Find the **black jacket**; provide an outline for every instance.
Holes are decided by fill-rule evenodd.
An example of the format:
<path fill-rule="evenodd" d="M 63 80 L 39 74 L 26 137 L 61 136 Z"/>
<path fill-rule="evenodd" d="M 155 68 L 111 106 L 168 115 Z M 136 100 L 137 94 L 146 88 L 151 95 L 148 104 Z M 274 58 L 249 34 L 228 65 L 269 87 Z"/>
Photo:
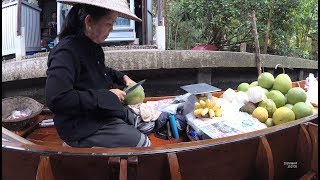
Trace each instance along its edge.
<path fill-rule="evenodd" d="M 105 66 L 105 62 L 104 53 L 100 45 L 95 43 L 85 36 L 68 36 L 61 40 L 50 52 L 48 59 L 47 79 L 45 88 L 46 98 L 46 104 L 54 114 L 54 123 L 60 137 L 65 141 L 71 141 L 78 140 L 91 134 L 110 121 L 115 117 L 123 119 L 125 115 L 123 110 L 123 106 L 116 95 L 108 90 L 113 87 L 115 83 L 123 83 L 123 73 L 112 69 Z"/>

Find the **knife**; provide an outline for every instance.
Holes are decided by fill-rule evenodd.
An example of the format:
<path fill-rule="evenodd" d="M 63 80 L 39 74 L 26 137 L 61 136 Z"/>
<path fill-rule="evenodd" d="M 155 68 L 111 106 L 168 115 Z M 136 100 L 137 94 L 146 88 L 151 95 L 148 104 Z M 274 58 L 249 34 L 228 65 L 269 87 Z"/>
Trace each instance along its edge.
<path fill-rule="evenodd" d="M 133 91 L 135 89 L 146 81 L 146 79 L 142 80 L 137 83 L 128 89 L 125 90 L 126 95 Z"/>

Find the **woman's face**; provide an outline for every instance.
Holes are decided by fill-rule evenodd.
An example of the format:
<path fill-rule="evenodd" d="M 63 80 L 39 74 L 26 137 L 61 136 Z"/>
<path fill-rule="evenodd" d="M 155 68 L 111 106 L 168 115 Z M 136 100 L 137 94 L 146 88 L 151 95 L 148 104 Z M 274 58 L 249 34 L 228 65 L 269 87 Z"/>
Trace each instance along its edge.
<path fill-rule="evenodd" d="M 113 29 L 113 25 L 118 15 L 116 12 L 112 12 L 104 16 L 97 21 L 93 21 L 91 17 L 91 22 L 87 23 L 86 28 L 86 35 L 93 41 L 98 44 L 103 43 L 106 38 L 107 38 L 109 34 Z"/>

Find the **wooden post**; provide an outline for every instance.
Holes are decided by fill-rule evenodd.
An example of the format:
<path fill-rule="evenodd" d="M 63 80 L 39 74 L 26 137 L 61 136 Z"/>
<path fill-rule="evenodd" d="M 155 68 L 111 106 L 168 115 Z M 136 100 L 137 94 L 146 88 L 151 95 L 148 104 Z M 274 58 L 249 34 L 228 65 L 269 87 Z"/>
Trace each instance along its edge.
<path fill-rule="evenodd" d="M 158 21 L 156 29 L 156 40 L 157 46 L 159 50 L 164 50 L 166 49 L 165 34 L 165 27 L 164 25 L 162 12 L 163 10 L 162 4 L 162 0 L 158 0 L 158 14 L 157 18 Z"/>
<path fill-rule="evenodd" d="M 109 179 L 112 180 L 117 180 L 115 179 L 119 180 L 120 168 L 120 159 L 121 161 L 120 157 L 110 156 L 112 157 L 109 157 L 108 161 L 108 165 L 110 169 L 109 175 Z"/>
<path fill-rule="evenodd" d="M 255 11 L 253 10 L 251 15 L 252 19 L 252 24 L 253 28 L 252 32 L 255 40 L 255 44 L 256 58 L 256 64 L 258 72 L 258 76 L 259 75 L 261 74 L 261 68 L 262 70 L 261 65 L 260 52 L 259 41 L 258 34 L 257 30 L 256 21 Z"/>
<path fill-rule="evenodd" d="M 147 4 L 146 0 L 142 0 L 141 3 L 142 19 L 142 44 L 145 45 L 147 44 L 147 39 L 146 41 L 147 37 L 147 6 L 146 2 Z"/>
<path fill-rule="evenodd" d="M 158 26 L 163 26 L 163 22 L 162 9 L 163 11 L 162 4 L 162 0 L 158 0 Z"/>
<path fill-rule="evenodd" d="M 36 180 L 54 180 L 54 178 L 52 170 L 50 161 L 50 157 L 48 156 L 40 156 L 40 160 L 38 166 L 36 177 Z"/>
<path fill-rule="evenodd" d="M 179 163 L 176 153 L 168 153 L 167 155 L 168 163 L 169 161 L 170 175 L 172 180 L 181 180 L 181 175 L 180 170 Z"/>
<path fill-rule="evenodd" d="M 128 174 L 128 180 L 137 180 L 137 176 L 138 162 L 138 157 L 136 156 L 129 156 L 127 160 L 128 166 L 127 172 Z"/>
<path fill-rule="evenodd" d="M 300 69 L 299 72 L 299 81 L 303 80 L 304 78 L 304 73 L 303 69 Z"/>
<path fill-rule="evenodd" d="M 22 4 L 22 0 L 18 0 L 17 9 L 17 36 L 20 36 L 21 34 L 21 23 L 22 25 L 21 20 L 21 16 Z"/>
<path fill-rule="evenodd" d="M 168 2 L 169 4 L 168 0 L 162 0 L 164 1 L 163 4 L 164 4 L 163 7 L 164 20 L 165 32 L 165 36 L 167 39 L 169 30 L 168 27 L 169 29 L 168 24 Z M 168 47 L 168 44 L 169 40 L 166 40 L 166 47 Z"/>
<path fill-rule="evenodd" d="M 274 0 L 272 0 L 269 4 L 269 12 L 267 24 L 267 28 L 265 38 L 264 47 L 263 54 L 267 54 L 267 50 L 268 46 L 269 37 L 271 22 L 272 15 L 274 3 Z"/>
<path fill-rule="evenodd" d="M 21 27 L 21 34 L 16 36 L 15 37 L 15 50 L 16 60 L 21 60 L 23 55 L 24 56 L 26 55 L 25 40 L 25 28 L 23 27 Z"/>
<path fill-rule="evenodd" d="M 128 178 L 127 173 L 127 160 L 125 159 L 121 159 L 120 163 L 120 167 L 119 180 L 127 180 L 127 176 Z"/>
<path fill-rule="evenodd" d="M 246 52 L 246 43 L 240 43 L 240 52 Z"/>

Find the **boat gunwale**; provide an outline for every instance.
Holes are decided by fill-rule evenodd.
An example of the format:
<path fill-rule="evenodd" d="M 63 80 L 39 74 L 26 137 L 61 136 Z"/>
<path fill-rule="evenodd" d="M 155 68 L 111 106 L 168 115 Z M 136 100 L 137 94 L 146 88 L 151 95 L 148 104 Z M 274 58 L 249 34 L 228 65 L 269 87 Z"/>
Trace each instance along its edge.
<path fill-rule="evenodd" d="M 51 146 L 26 144 L 19 142 L 6 142 L 2 141 L 2 149 L 9 150 L 26 151 L 32 153 L 37 153 L 55 155 L 63 155 L 92 156 L 117 156 L 140 155 L 147 155 L 167 153 L 187 151 L 216 146 L 223 144 L 226 144 L 259 137 L 274 133 L 285 129 L 290 128 L 304 124 L 312 121 L 318 118 L 318 113 L 313 115 L 293 121 L 264 129 L 247 133 L 216 139 L 210 139 L 198 141 L 184 142 L 179 143 L 175 144 L 169 144 L 161 146 L 154 147 L 140 148 L 105 148 L 101 147 L 97 148 L 79 148 L 62 147 Z"/>

